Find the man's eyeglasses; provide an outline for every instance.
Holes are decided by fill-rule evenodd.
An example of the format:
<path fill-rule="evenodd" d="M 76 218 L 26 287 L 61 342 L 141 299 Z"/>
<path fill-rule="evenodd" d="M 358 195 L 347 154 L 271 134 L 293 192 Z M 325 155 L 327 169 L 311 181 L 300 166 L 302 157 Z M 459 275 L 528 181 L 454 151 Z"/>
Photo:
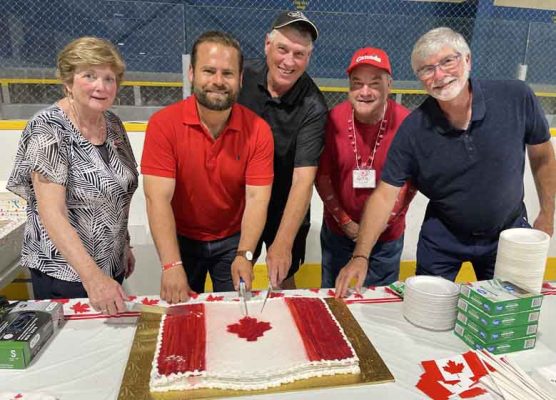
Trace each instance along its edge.
<path fill-rule="evenodd" d="M 456 68 L 459 64 L 462 56 L 460 53 L 456 53 L 456 54 L 448 56 L 444 58 L 439 62 L 435 64 L 427 65 L 422 67 L 417 70 L 417 74 L 420 78 L 427 79 L 433 76 L 435 72 L 437 67 L 444 72 L 447 72 Z"/>

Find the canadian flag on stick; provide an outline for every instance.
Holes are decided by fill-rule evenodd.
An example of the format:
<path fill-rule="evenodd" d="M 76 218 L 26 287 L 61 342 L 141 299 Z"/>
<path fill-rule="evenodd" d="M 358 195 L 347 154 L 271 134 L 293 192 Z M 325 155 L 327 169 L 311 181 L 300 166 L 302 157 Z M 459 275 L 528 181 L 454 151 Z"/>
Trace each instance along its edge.
<path fill-rule="evenodd" d="M 421 363 L 425 371 L 421 376 L 419 381 L 416 387 L 426 394 L 432 399 L 437 400 L 447 400 L 456 395 L 460 398 L 465 398 L 488 399 L 492 398 L 483 387 L 479 385 L 479 381 L 483 376 L 488 375 L 488 371 L 477 355 L 474 352 L 470 351 L 463 354 L 448 358 L 439 360 L 428 360 Z"/>

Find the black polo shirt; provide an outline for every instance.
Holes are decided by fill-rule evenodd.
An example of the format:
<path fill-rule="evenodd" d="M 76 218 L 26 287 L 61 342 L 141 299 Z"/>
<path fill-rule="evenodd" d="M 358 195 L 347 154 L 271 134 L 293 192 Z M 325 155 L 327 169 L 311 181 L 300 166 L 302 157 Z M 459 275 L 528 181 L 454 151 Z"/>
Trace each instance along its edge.
<path fill-rule="evenodd" d="M 267 80 L 268 68 L 265 60 L 250 60 L 245 62 L 243 77 L 243 83 L 238 102 L 250 108 L 269 123 L 273 131 L 275 152 L 274 157 L 274 179 L 268 213 L 267 223 L 276 224 L 280 223 L 292 183 L 293 170 L 295 167 L 318 166 L 319 158 L 323 148 L 327 108 L 323 95 L 307 73 L 303 74 L 289 91 L 279 98 L 272 98 L 267 88 Z M 304 224 L 309 224 L 309 212 L 304 218 Z"/>
<path fill-rule="evenodd" d="M 417 187 L 430 201 L 427 212 L 435 215 L 453 231 L 469 235 L 486 234 L 495 234 L 504 228 L 524 210 L 524 182 L 525 144 L 536 145 L 550 140 L 548 123 L 535 95 L 527 85 L 520 81 L 486 81 L 470 80 L 472 92 L 472 115 L 468 129 L 464 131 L 454 129 L 445 117 L 436 100 L 430 96 L 404 120 L 391 146 L 381 180 L 400 188 L 407 179 L 411 179 Z"/>

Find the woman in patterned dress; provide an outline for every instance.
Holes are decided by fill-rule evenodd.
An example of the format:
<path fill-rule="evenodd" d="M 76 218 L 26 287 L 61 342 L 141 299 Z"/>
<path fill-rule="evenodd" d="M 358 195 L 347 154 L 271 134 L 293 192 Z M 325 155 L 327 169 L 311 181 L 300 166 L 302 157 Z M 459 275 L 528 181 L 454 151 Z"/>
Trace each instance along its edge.
<path fill-rule="evenodd" d="M 128 218 L 131 199 L 138 182 L 137 166 L 128 137 L 120 119 L 108 110 L 114 101 L 125 70 L 125 64 L 115 47 L 106 40 L 92 37 L 83 37 L 70 42 L 58 55 L 57 74 L 62 82 L 65 97 L 38 113 L 28 122 L 20 140 L 14 167 L 6 187 L 27 200 L 27 216 L 21 260 L 22 264 L 30 269 L 35 299 L 89 297 L 90 303 L 97 311 L 112 315 L 124 311 L 126 295 L 121 286 L 123 279 L 132 273 L 135 262 L 129 243 Z"/>

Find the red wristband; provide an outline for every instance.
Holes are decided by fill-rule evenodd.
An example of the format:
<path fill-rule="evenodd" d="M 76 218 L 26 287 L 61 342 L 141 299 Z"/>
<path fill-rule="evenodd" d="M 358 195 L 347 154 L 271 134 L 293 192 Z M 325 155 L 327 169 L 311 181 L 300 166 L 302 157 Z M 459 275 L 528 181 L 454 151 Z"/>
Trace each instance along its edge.
<path fill-rule="evenodd" d="M 181 265 L 183 265 L 183 263 L 180 259 L 180 261 L 177 261 L 165 264 L 162 265 L 162 270 L 165 271 L 174 267 Z"/>

